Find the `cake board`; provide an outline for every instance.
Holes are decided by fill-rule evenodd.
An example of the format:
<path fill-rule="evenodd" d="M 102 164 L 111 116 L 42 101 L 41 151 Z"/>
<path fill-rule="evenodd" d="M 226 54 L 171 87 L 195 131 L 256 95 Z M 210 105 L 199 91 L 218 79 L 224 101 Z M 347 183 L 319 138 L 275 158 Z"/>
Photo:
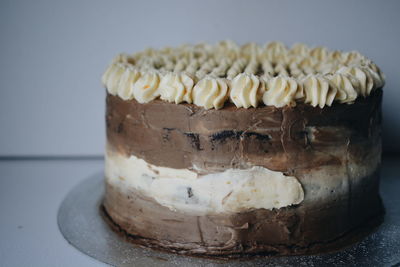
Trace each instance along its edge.
<path fill-rule="evenodd" d="M 70 191 L 60 206 L 58 214 L 58 223 L 60 231 L 68 242 L 82 252 L 102 262 L 115 266 L 400 266 L 400 208 L 400 198 L 396 192 L 400 185 L 400 179 L 381 179 L 381 193 L 386 211 L 384 222 L 370 235 L 361 241 L 337 252 L 314 255 L 278 257 L 258 257 L 242 260 L 225 260 L 201 258 L 174 254 L 141 247 L 128 242 L 110 228 L 108 224 L 103 220 L 99 210 L 104 192 L 104 174 L 100 172 L 84 180 Z"/>

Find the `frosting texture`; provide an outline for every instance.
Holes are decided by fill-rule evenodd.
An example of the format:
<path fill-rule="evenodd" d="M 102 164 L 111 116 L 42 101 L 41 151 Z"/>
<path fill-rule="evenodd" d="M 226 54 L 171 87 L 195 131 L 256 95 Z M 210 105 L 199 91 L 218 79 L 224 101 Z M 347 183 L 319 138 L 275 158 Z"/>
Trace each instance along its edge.
<path fill-rule="evenodd" d="M 237 108 L 255 108 L 261 104 L 269 105 L 277 107 L 292 106 L 299 102 L 303 102 L 319 108 L 332 105 L 333 102 L 352 104 L 358 96 L 365 97 L 370 95 L 372 91 L 384 86 L 384 76 L 378 67 L 370 60 L 356 51 L 347 52 L 331 51 L 322 46 L 311 48 L 304 44 L 295 44 L 290 48 L 279 42 L 272 42 L 262 46 L 255 43 L 250 43 L 240 46 L 231 41 L 222 41 L 214 45 L 205 44 L 183 45 L 175 48 L 169 47 L 157 50 L 149 48 L 144 51 L 130 55 L 126 54 L 121 54 L 114 58 L 102 77 L 102 82 L 110 94 L 117 95 L 125 100 L 135 99 L 141 103 L 146 103 L 157 98 L 174 103 L 193 103 L 207 109 L 213 108 L 218 109 L 223 108 L 226 101 L 234 103 Z"/>

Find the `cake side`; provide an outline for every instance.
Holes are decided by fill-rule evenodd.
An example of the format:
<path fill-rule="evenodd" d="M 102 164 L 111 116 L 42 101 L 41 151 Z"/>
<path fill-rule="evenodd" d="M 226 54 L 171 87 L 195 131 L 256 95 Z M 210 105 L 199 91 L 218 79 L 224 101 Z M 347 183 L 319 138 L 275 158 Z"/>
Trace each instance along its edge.
<path fill-rule="evenodd" d="M 315 245 L 334 241 L 383 213 L 378 192 L 381 145 L 380 129 L 382 90 L 377 90 L 365 98 L 359 98 L 351 105 L 337 104 L 321 109 L 302 104 L 278 108 L 271 106 L 263 106 L 256 109 L 239 109 L 229 105 L 220 110 L 209 110 L 190 104 L 173 104 L 157 100 L 142 105 L 134 100 L 127 101 L 115 96 L 107 94 L 107 122 L 106 191 L 104 207 L 111 220 L 127 233 L 145 239 L 147 243 L 188 253 L 214 255 L 266 253 L 279 254 L 301 253 L 318 250 Z"/>

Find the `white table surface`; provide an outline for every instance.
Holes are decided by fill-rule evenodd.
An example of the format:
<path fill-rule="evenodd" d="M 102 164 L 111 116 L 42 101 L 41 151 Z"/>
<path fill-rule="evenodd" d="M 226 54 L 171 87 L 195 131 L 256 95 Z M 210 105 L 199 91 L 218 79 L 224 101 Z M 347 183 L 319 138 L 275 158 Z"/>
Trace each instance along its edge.
<path fill-rule="evenodd" d="M 0 266 L 104 266 L 106 265 L 82 253 L 70 245 L 60 233 L 57 223 L 57 211 L 66 194 L 78 183 L 89 176 L 102 170 L 103 160 L 12 160 L 14 161 L 0 161 Z"/>
<path fill-rule="evenodd" d="M 93 174 L 102 170 L 103 160 L 70 160 L 0 160 L 0 266 L 104 266 L 104 264 L 85 255 L 70 245 L 62 236 L 57 225 L 57 214 L 58 208 L 68 191 L 81 181 Z M 391 157 L 383 159 L 382 180 L 389 176 L 398 176 L 400 171 L 400 157 Z"/>

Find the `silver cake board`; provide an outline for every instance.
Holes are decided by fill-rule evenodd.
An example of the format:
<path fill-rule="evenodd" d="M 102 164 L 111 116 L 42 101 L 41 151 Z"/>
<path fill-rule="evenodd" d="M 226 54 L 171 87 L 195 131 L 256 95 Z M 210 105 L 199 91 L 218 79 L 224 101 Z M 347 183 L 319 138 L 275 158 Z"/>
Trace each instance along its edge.
<path fill-rule="evenodd" d="M 217 260 L 180 255 L 143 248 L 128 242 L 112 230 L 102 217 L 99 208 L 104 192 L 103 173 L 98 173 L 86 179 L 72 189 L 61 204 L 58 214 L 58 223 L 60 231 L 68 242 L 82 252 L 102 262 L 115 266 L 229 266 L 400 266 L 400 198 L 396 191 L 400 188 L 400 179 L 382 179 L 381 186 L 381 191 L 386 211 L 384 222 L 377 230 L 361 241 L 338 252 L 317 255 L 278 257 L 262 257 L 246 260 Z"/>

